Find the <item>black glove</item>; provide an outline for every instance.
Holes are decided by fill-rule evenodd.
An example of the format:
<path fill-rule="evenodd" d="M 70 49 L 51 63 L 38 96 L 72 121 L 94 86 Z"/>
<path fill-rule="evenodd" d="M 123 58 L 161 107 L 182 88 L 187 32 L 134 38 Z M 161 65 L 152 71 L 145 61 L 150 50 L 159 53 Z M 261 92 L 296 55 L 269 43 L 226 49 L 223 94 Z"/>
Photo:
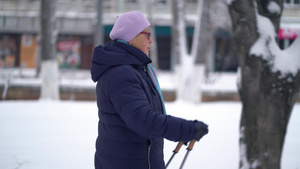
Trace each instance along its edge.
<path fill-rule="evenodd" d="M 196 129 L 194 139 L 198 141 L 205 135 L 208 133 L 208 125 L 207 125 L 204 123 L 196 120 L 194 121 L 195 131 Z"/>

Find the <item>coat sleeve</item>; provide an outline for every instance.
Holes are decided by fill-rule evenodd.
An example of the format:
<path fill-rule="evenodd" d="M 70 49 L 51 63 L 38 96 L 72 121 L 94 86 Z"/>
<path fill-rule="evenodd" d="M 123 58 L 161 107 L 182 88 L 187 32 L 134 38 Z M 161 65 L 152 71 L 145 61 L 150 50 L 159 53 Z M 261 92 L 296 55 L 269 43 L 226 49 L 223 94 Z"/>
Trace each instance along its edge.
<path fill-rule="evenodd" d="M 116 110 L 124 121 L 128 127 L 136 132 L 140 135 L 145 137 L 164 138 L 174 141 L 182 141 L 187 142 L 193 139 L 195 131 L 194 122 L 168 115 L 164 115 L 160 113 L 153 111 L 150 106 L 149 102 L 146 95 L 144 91 L 140 80 L 138 76 L 134 71 L 127 67 L 123 70 L 114 72 L 110 81 L 108 89 L 110 98 Z"/>

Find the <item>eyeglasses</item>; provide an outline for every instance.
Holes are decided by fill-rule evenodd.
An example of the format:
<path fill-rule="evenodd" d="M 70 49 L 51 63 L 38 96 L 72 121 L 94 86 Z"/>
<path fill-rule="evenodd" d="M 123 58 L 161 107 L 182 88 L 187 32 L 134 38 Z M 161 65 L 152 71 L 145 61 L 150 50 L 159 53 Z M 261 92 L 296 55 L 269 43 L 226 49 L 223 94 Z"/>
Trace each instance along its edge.
<path fill-rule="evenodd" d="M 149 32 L 140 32 L 140 34 L 145 34 L 148 40 L 150 39 L 151 35 L 151 33 Z"/>

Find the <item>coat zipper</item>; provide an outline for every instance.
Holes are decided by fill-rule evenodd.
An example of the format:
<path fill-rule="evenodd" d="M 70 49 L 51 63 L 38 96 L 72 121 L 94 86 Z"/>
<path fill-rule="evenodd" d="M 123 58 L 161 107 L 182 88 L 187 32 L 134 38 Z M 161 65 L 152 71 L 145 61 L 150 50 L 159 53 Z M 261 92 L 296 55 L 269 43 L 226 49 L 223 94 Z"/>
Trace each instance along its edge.
<path fill-rule="evenodd" d="M 150 137 L 148 141 L 149 142 L 148 145 L 148 163 L 149 169 L 151 169 L 151 165 L 150 156 L 152 141 Z"/>

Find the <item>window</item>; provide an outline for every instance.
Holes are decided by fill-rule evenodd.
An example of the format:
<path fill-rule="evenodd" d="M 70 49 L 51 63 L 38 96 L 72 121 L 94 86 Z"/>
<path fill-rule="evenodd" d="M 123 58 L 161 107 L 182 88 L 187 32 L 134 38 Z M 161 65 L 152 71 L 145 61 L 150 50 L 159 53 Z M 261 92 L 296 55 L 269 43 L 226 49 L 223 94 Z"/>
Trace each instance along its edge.
<path fill-rule="evenodd" d="M 300 5 L 300 0 L 284 0 L 285 5 L 286 4 L 293 5 Z"/>

